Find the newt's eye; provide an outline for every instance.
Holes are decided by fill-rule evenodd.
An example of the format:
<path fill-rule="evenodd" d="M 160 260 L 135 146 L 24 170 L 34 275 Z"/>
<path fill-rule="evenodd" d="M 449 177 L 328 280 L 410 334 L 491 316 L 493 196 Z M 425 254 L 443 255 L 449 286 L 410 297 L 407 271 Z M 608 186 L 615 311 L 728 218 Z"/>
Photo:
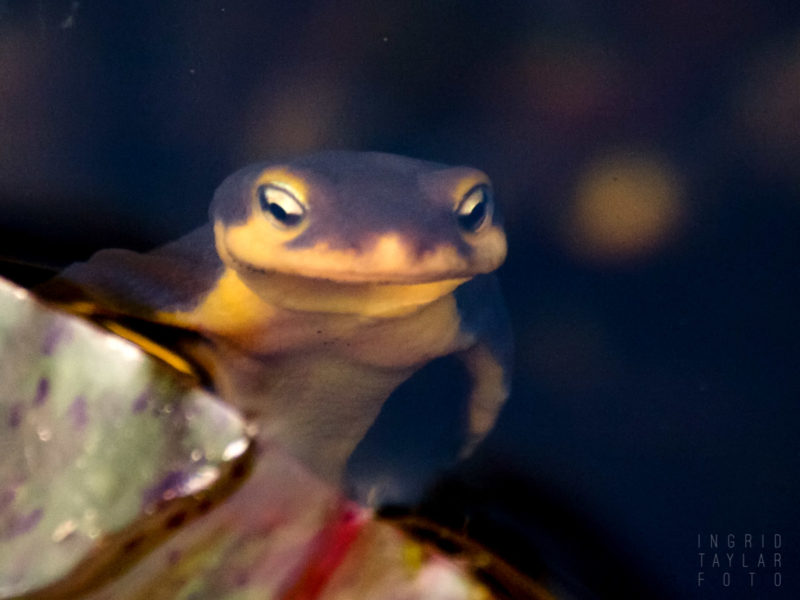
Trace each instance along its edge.
<path fill-rule="evenodd" d="M 465 196 L 458 206 L 455 212 L 459 227 L 466 232 L 476 232 L 489 220 L 492 210 L 492 201 L 491 192 L 487 185 L 481 184 L 472 188 Z"/>
<path fill-rule="evenodd" d="M 271 184 L 267 184 L 260 187 L 258 191 L 260 204 L 265 213 L 272 219 L 274 223 L 283 228 L 291 228 L 300 224 L 305 217 L 306 213 L 306 208 L 291 192 L 284 188 Z"/>

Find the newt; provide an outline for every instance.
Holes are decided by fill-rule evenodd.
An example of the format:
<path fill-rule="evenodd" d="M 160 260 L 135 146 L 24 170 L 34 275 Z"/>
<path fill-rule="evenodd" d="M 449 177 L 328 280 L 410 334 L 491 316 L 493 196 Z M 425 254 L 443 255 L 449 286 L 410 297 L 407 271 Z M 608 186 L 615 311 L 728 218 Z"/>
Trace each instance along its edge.
<path fill-rule="evenodd" d="M 339 480 L 348 458 L 376 418 L 385 401 L 423 366 L 444 356 L 454 356 L 464 364 L 470 380 L 463 454 L 467 454 L 488 434 L 508 396 L 512 349 L 508 320 L 494 272 L 504 260 L 508 246 L 489 178 L 482 171 L 374 152 L 327 151 L 283 162 L 251 164 L 227 177 L 214 193 L 208 224 L 146 254 L 120 249 L 101 250 L 84 263 L 71 265 L 41 290 L 72 311 L 130 318 L 193 333 L 197 341 L 182 345 L 178 354 L 207 373 L 217 394 L 243 411 L 257 428 L 259 439 L 278 442 L 325 479 Z"/>

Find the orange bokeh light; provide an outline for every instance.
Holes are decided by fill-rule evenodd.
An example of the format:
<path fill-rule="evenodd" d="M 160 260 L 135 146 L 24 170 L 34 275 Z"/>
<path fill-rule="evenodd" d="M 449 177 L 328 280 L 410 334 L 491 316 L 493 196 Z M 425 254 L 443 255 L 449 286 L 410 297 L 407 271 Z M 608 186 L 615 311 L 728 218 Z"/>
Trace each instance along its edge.
<path fill-rule="evenodd" d="M 579 176 L 573 203 L 566 213 L 564 238 L 567 245 L 576 255 L 595 262 L 610 263 L 624 262 L 645 258 L 665 246 L 678 230 L 685 211 L 682 183 L 674 168 L 661 158 L 639 154 L 616 154 L 606 156 L 591 163 Z"/>

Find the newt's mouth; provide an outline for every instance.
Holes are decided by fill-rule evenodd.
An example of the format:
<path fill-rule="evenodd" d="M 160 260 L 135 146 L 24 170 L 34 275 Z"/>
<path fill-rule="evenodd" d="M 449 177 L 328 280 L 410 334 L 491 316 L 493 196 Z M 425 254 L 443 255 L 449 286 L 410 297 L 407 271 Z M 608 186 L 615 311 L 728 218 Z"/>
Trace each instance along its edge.
<path fill-rule="evenodd" d="M 334 284 L 340 286 L 355 288 L 366 286 L 407 286 L 420 285 L 457 280 L 463 282 L 471 278 L 472 274 L 452 273 L 422 273 L 418 275 L 339 271 L 334 273 L 329 271 L 319 272 L 312 269 L 305 269 L 288 271 L 277 268 L 258 266 L 237 257 L 231 253 L 227 254 L 238 271 L 245 271 L 273 278 L 304 279 L 319 286 Z"/>
<path fill-rule="evenodd" d="M 505 238 L 501 231 L 484 234 L 487 243 L 466 253 L 450 244 L 445 243 L 421 253 L 399 235 L 392 233 L 379 236 L 366 249 L 338 248 L 324 241 L 305 247 L 288 247 L 283 243 L 256 236 L 246 226 L 227 228 L 217 231 L 217 245 L 220 256 L 229 258 L 232 267 L 263 273 L 278 273 L 289 276 L 347 284 L 396 285 L 424 284 L 459 279 L 468 279 L 478 274 L 492 271 L 501 264 L 505 256 Z"/>
<path fill-rule="evenodd" d="M 400 316 L 439 299 L 470 279 L 470 277 L 454 277 L 429 281 L 399 282 L 395 280 L 370 280 L 363 281 L 310 276 L 306 274 L 288 273 L 278 270 L 253 265 L 227 252 L 228 263 L 249 288 L 264 300 L 273 305 L 296 310 L 321 312 L 357 314 L 371 317 Z"/>

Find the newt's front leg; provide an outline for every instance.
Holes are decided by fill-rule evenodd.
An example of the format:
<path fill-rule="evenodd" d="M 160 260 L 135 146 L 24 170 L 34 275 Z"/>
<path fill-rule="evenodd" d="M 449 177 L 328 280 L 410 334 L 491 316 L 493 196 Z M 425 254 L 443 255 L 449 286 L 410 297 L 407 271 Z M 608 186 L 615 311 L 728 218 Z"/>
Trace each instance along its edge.
<path fill-rule="evenodd" d="M 467 368 L 470 379 L 470 391 L 467 400 L 467 428 L 466 437 L 460 453 L 462 458 L 470 455 L 493 427 L 502 407 L 510 394 L 510 365 L 505 358 L 494 353 L 488 344 L 481 343 L 460 354 L 462 359 Z"/>
<path fill-rule="evenodd" d="M 492 275 L 484 275 L 475 278 L 455 291 L 455 295 L 461 320 L 461 329 L 476 341 L 468 348 L 456 354 L 466 368 L 469 378 L 469 391 L 467 397 L 467 430 L 460 454 L 462 458 L 468 456 L 485 437 L 494 425 L 500 412 L 510 393 L 511 374 L 513 359 L 513 341 L 509 319 L 497 279 Z"/>

